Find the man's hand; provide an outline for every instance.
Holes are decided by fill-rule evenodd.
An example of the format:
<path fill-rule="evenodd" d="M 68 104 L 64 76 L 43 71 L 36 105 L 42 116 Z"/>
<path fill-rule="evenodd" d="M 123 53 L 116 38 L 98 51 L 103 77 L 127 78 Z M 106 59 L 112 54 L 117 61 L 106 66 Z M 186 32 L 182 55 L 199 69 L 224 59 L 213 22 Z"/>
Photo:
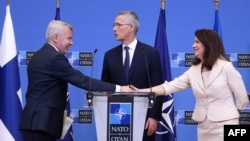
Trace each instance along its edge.
<path fill-rule="evenodd" d="M 136 87 L 132 85 L 129 85 L 130 88 L 136 92 L 141 92 L 140 89 L 139 89 Z"/>
<path fill-rule="evenodd" d="M 158 124 L 157 120 L 156 120 L 152 118 L 148 118 L 145 126 L 145 129 L 148 129 L 147 135 L 150 136 L 156 131 L 157 127 L 157 122 Z"/>
<path fill-rule="evenodd" d="M 120 92 L 136 92 L 136 91 L 132 89 L 127 85 L 128 86 L 120 86 Z"/>

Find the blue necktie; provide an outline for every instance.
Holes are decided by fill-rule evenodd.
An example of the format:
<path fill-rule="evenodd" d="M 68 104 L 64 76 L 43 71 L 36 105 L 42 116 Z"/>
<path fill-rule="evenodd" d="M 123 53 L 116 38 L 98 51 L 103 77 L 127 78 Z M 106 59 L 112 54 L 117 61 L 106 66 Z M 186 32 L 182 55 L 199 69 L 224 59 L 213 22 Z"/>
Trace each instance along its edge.
<path fill-rule="evenodd" d="M 127 84 L 128 82 L 128 78 L 130 63 L 129 49 L 130 48 L 126 46 L 126 47 L 123 48 L 126 50 L 125 57 L 124 68 L 126 80 Z"/>

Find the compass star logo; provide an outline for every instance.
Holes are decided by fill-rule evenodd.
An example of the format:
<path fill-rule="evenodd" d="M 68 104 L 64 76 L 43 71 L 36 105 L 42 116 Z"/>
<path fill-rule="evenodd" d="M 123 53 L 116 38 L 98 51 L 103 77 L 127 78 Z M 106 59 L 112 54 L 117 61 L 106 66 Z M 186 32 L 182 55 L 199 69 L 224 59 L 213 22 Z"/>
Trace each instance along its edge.
<path fill-rule="evenodd" d="M 126 117 L 126 113 L 125 109 L 121 108 L 119 108 L 115 110 L 115 118 L 121 120 L 125 118 Z"/>

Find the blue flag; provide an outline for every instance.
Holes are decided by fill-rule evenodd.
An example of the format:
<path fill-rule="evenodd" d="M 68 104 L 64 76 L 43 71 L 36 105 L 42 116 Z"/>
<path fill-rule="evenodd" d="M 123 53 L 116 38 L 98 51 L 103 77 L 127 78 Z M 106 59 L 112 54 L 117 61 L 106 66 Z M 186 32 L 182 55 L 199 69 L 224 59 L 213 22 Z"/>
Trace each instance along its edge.
<path fill-rule="evenodd" d="M 73 141 L 73 130 L 71 125 L 68 131 L 63 139 L 57 139 L 57 141 Z M 69 95 L 69 91 L 67 94 L 67 104 L 65 108 L 65 110 L 67 111 L 67 115 L 68 117 L 72 116 L 70 115 L 71 113 L 70 102 Z M 56 10 L 55 20 L 60 20 L 60 7 L 57 7 Z"/>
<path fill-rule="evenodd" d="M 8 4 L 6 7 L 6 14 L 4 23 L 3 27 L 2 36 L 0 47 L 0 141 L 22 141 L 21 133 L 18 128 L 21 116 L 22 108 L 22 95 L 20 81 L 19 72 L 18 59 L 17 57 L 18 55 L 16 47 L 14 31 L 10 11 L 10 7 Z"/>
<path fill-rule="evenodd" d="M 172 93 L 171 95 L 164 96 L 163 104 L 162 109 L 162 117 L 161 121 L 159 121 L 157 130 L 156 131 L 155 140 L 158 141 L 176 141 L 176 132 L 174 106 L 173 101 L 174 101 Z M 165 9 L 161 9 L 160 12 L 157 29 L 155 42 L 155 46 L 159 51 L 161 59 L 163 75 L 164 76 L 164 80 L 170 81 L 171 79 L 171 73 L 168 49 L 166 31 L 166 26 Z"/>
<path fill-rule="evenodd" d="M 220 23 L 219 14 L 219 9 L 216 9 L 215 12 L 215 16 L 214 27 L 214 31 L 216 31 L 222 39 L 222 31 Z"/>
<path fill-rule="evenodd" d="M 60 16 L 60 7 L 57 7 L 56 10 L 55 20 L 60 20 L 61 19 Z"/>
<path fill-rule="evenodd" d="M 57 141 L 74 141 L 73 136 L 73 131 L 72 126 L 70 126 L 66 134 L 63 139 L 57 139 Z M 70 101 L 69 98 L 69 91 L 67 94 L 67 104 L 65 108 L 66 113 L 67 111 L 67 116 L 70 117 L 71 117 Z"/>

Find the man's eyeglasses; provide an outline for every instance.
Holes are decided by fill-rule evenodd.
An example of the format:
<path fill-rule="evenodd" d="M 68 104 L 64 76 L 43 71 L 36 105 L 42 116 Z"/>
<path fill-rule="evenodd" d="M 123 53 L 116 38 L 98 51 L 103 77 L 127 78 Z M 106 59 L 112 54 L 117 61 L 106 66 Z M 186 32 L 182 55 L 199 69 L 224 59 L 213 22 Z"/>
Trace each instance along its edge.
<path fill-rule="evenodd" d="M 133 25 L 131 24 L 123 24 L 119 23 L 115 23 L 114 22 L 113 27 L 120 27 L 124 25 Z"/>

